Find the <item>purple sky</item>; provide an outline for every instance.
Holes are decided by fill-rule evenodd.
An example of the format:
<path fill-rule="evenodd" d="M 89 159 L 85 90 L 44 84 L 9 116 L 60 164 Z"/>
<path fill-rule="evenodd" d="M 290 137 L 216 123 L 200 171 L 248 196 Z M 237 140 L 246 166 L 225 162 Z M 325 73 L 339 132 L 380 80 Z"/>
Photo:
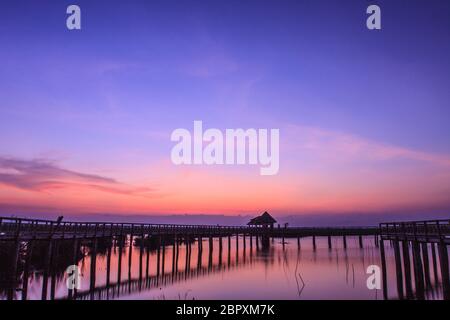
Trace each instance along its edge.
<path fill-rule="evenodd" d="M 235 213 L 269 208 L 279 213 L 296 214 L 319 211 L 366 211 L 448 209 L 450 186 L 450 104 L 450 1 L 323 1 L 205 1 L 98 1 L 32 1 L 16 0 L 0 4 L 0 192 L 0 205 L 24 205 L 84 212 L 92 208 L 97 212 L 175 212 Z M 280 128 L 282 143 L 280 176 L 264 180 L 253 169 L 179 168 L 170 165 L 170 133 L 177 128 L 192 128 L 193 120 L 202 120 L 208 128 Z M 82 9 L 82 31 L 70 31 L 65 28 L 66 6 L 77 3 Z M 382 9 L 382 31 L 369 31 L 365 26 L 366 6 L 376 3 Z M 96 199 L 84 196 L 94 189 L 102 194 Z M 178 186 L 188 174 L 185 190 Z M 248 188 L 257 190 L 241 196 Z M 128 202 L 137 204 L 127 209 Z"/>

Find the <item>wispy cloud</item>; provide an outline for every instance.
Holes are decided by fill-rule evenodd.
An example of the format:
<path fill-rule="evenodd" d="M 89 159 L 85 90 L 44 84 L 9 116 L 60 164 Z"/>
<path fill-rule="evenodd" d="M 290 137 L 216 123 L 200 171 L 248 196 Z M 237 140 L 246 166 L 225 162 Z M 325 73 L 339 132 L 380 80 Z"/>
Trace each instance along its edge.
<path fill-rule="evenodd" d="M 290 142 L 287 148 L 293 150 L 301 149 L 334 157 L 339 157 L 347 159 L 363 159 L 377 161 L 382 161 L 398 159 L 402 159 L 425 162 L 442 166 L 450 166 L 450 156 L 445 154 L 432 153 L 399 146 L 382 143 L 351 134 L 333 131 L 315 127 L 291 125 L 287 128 L 287 132 Z"/>
<path fill-rule="evenodd" d="M 0 184 L 6 185 L 25 190 L 41 192 L 72 187 L 78 187 L 98 190 L 104 192 L 127 195 L 133 195 L 150 196 L 155 190 L 150 188 L 142 187 L 132 187 L 111 178 L 93 174 L 88 174 L 62 168 L 53 162 L 47 159 L 39 159 L 27 160 L 12 158 L 0 157 Z"/>

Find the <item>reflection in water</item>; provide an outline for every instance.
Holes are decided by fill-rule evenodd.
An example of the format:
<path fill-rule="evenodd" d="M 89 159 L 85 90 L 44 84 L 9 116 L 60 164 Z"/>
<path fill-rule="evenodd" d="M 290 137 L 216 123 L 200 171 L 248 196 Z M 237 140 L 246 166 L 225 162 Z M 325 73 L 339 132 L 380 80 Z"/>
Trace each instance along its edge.
<path fill-rule="evenodd" d="M 408 246 L 403 244 L 386 242 L 383 251 L 376 245 L 374 237 L 308 237 L 300 239 L 277 239 L 247 237 L 238 237 L 205 238 L 195 239 L 186 237 L 179 239 L 166 237 L 134 238 L 132 242 L 128 237 L 91 240 L 73 240 L 33 241 L 15 246 L 13 242 L 0 243 L 1 256 L 0 271 L 0 298 L 5 299 L 118 299 L 381 299 L 385 298 L 392 299 L 443 299 L 439 267 L 433 246 L 426 245 L 421 248 L 423 256 L 424 288 L 420 288 L 420 282 L 411 281 L 413 271 Z M 382 265 L 381 253 L 385 256 L 383 280 L 384 290 L 368 290 L 366 283 L 368 276 L 366 272 L 368 265 Z M 77 264 L 81 271 L 81 288 L 73 292 L 67 289 L 65 270 L 71 264 Z M 17 255 L 17 264 L 12 263 Z"/>

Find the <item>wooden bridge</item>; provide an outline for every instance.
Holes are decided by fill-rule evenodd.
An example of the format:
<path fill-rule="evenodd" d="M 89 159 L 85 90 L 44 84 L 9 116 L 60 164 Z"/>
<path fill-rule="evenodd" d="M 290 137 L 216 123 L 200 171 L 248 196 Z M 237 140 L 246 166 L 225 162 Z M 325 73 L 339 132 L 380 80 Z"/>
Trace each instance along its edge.
<path fill-rule="evenodd" d="M 22 291 L 22 299 L 27 299 L 29 269 L 34 250 L 44 250 L 41 258 L 44 262 L 42 269 L 43 278 L 42 299 L 47 299 L 49 290 L 51 299 L 55 298 L 56 271 L 53 265 L 57 258 L 58 247 L 64 246 L 66 253 L 70 251 L 64 263 L 78 265 L 80 248 L 88 246 L 91 261 L 89 298 L 95 298 L 96 293 L 109 295 L 111 287 L 122 291 L 121 269 L 122 249 L 129 245 L 128 263 L 131 270 L 131 250 L 133 245 L 140 247 L 139 280 L 131 280 L 132 287 L 143 285 L 142 278 L 147 279 L 146 287 L 164 275 L 165 247 L 171 245 L 178 266 L 178 247 L 181 242 L 187 246 L 186 266 L 190 266 L 190 250 L 192 243 L 197 242 L 200 253 L 203 249 L 203 239 L 209 239 L 209 251 L 211 257 L 214 237 L 219 241 L 219 252 L 222 252 L 223 240 L 228 240 L 228 252 L 230 252 L 231 237 L 235 237 L 236 253 L 239 245 L 253 247 L 269 245 L 269 238 L 281 238 L 283 247 L 285 243 L 284 238 L 296 238 L 299 251 L 301 246 L 301 238 L 309 237 L 314 251 L 316 248 L 316 237 L 328 237 L 328 249 L 332 248 L 332 237 L 342 238 L 343 249 L 347 249 L 347 236 L 355 236 L 359 237 L 359 247 L 363 248 L 363 236 L 373 236 L 380 252 L 383 280 L 383 294 L 387 298 L 387 279 L 385 249 L 385 243 L 390 242 L 395 254 L 397 290 L 400 297 L 413 298 L 423 299 L 430 283 L 430 272 L 433 271 L 436 280 L 440 275 L 445 299 L 450 299 L 450 290 L 447 246 L 450 240 L 450 220 L 382 223 L 377 227 L 290 227 L 278 228 L 246 226 L 190 225 L 161 224 L 57 221 L 0 217 L 0 250 L 2 243 L 7 243 L 8 253 L 5 257 L 8 261 L 10 267 L 5 274 L 12 279 L 8 297 L 12 298 L 16 290 Z M 96 288 L 96 263 L 97 251 L 102 249 L 102 242 L 109 243 L 106 247 L 107 260 L 111 255 L 111 246 L 117 246 L 119 250 L 118 272 L 119 276 L 115 284 L 111 284 L 108 271 L 108 278 L 106 288 Z M 148 256 L 152 242 L 157 252 L 158 260 L 157 264 L 158 272 L 154 281 L 148 275 Z M 147 270 L 144 276 L 142 258 L 147 253 Z M 74 290 L 68 293 L 68 298 L 76 298 L 78 293 Z M 414 271 L 414 291 L 412 284 L 411 272 L 412 266 Z M 87 292 L 80 292 L 79 298 L 87 298 Z M 189 268 L 184 271 L 184 275 L 188 276 L 192 273 Z M 430 255 L 433 263 L 433 270 L 430 270 Z M 203 270 L 200 263 L 197 270 Z"/>
<path fill-rule="evenodd" d="M 448 251 L 447 247 L 450 243 L 450 220 L 430 220 L 426 221 L 400 222 L 384 223 L 380 223 L 380 250 L 383 273 L 383 283 L 387 282 L 386 275 L 386 264 L 384 242 L 386 241 L 390 242 L 394 250 L 397 288 L 400 298 L 415 299 L 424 299 L 424 294 L 431 285 L 431 272 L 433 272 L 435 280 L 439 278 L 439 268 L 443 289 L 444 299 L 449 300 L 450 296 L 449 266 L 448 259 Z M 387 294 L 387 286 L 383 284 L 383 292 L 386 297 Z M 432 264 L 430 264 L 430 255 L 432 260 Z M 414 272 L 412 277 L 412 268 Z"/>
<path fill-rule="evenodd" d="M 264 235 L 272 237 L 297 237 L 320 236 L 349 236 L 378 235 L 378 227 L 320 227 L 310 228 L 306 227 L 296 228 L 264 228 L 252 226 L 235 226 L 201 225 L 158 224 L 128 223 L 90 222 L 75 222 L 42 220 L 0 217 L 0 240 L 13 240 L 20 239 L 25 241 L 33 239 L 37 240 L 60 239 L 86 239 L 132 235 L 176 235 L 194 237 L 215 237 L 237 235 L 251 235 L 253 236 Z"/>

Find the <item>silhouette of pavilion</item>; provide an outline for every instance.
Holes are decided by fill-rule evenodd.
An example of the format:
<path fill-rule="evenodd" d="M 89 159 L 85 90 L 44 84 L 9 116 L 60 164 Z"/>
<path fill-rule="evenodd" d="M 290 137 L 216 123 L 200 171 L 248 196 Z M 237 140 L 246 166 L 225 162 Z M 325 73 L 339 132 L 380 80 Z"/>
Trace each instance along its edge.
<path fill-rule="evenodd" d="M 252 226 L 261 226 L 264 228 L 269 228 L 267 227 L 273 228 L 274 224 L 274 223 L 278 222 L 266 211 L 261 215 L 251 219 L 247 224 L 247 225 Z"/>

